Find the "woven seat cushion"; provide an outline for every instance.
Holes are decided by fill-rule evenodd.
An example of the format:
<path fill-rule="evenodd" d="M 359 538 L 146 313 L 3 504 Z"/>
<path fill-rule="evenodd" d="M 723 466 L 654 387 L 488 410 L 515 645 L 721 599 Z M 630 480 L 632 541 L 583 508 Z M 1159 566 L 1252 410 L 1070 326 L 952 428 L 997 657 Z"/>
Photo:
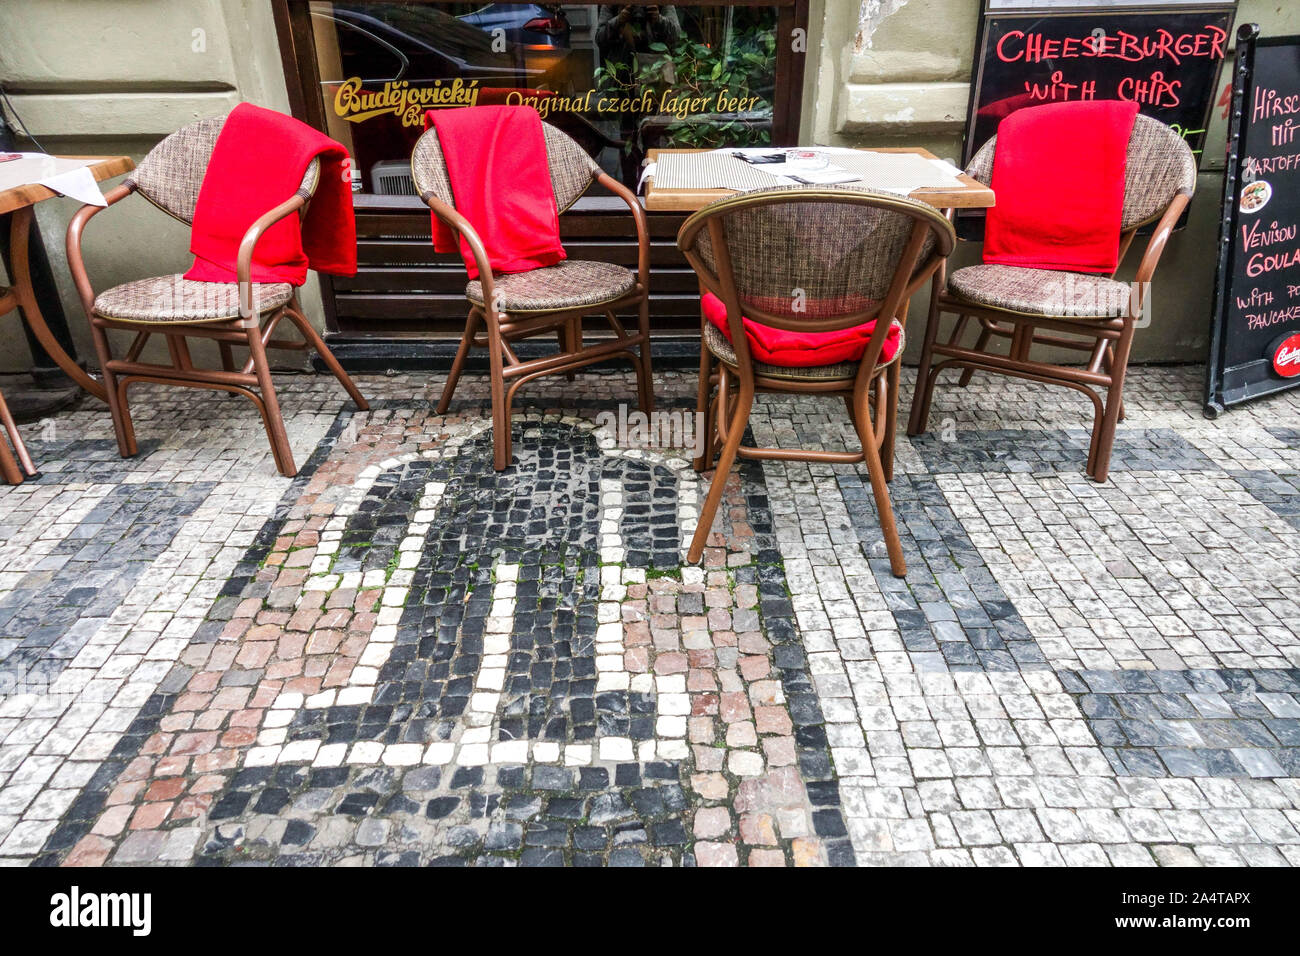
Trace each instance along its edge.
<path fill-rule="evenodd" d="M 1098 319 L 1113 318 L 1125 314 L 1129 306 L 1130 288 L 1128 284 L 1102 276 L 1000 265 L 981 264 L 957 270 L 948 277 L 948 289 L 955 297 L 974 304 L 1028 314 L 1065 318 Z"/>
<path fill-rule="evenodd" d="M 139 280 L 114 287 L 100 294 L 94 301 L 94 311 L 100 316 L 125 321 L 145 323 L 172 323 L 228 320 L 239 316 L 238 284 L 204 282 L 189 280 L 178 274 Z M 260 314 L 287 304 L 293 293 L 293 287 L 286 283 L 256 283 L 252 285 L 254 305 Z"/>
<path fill-rule="evenodd" d="M 627 268 L 603 262 L 565 260 L 555 265 L 523 272 L 498 275 L 494 279 L 494 287 L 500 298 L 500 309 L 507 312 L 530 311 L 550 311 L 603 303 L 618 299 L 632 290 L 637 282 L 636 274 Z M 466 297 L 476 305 L 484 305 L 481 281 L 476 279 L 469 282 L 466 288 Z"/>
<path fill-rule="evenodd" d="M 860 362 L 847 362 L 821 366 L 799 367 L 775 366 L 753 360 L 752 365 L 755 374 L 763 377 L 793 381 L 824 381 L 850 379 L 856 377 Z M 738 366 L 738 359 L 731 342 L 720 330 L 707 321 L 703 326 L 704 343 L 719 361 L 734 368 Z M 884 368 L 901 357 L 905 343 L 903 328 L 895 321 L 899 333 L 898 348 L 892 360 L 879 364 L 877 368 Z"/>

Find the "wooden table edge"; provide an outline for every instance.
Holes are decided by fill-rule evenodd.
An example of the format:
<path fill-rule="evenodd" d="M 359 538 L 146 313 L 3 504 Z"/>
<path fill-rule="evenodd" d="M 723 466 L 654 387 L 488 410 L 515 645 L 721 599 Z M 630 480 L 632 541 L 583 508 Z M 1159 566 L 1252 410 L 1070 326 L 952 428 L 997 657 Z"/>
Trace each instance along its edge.
<path fill-rule="evenodd" d="M 0 215 L 63 195 L 39 184 L 33 183 L 14 187 L 0 192 Z M 54 158 L 69 159 L 92 159 L 97 161 L 88 167 L 97 183 L 129 172 L 135 169 L 135 164 L 129 156 L 122 155 L 114 156 L 58 155 Z"/>
<path fill-rule="evenodd" d="M 943 187 L 924 187 L 913 191 L 908 197 L 942 209 L 955 208 L 991 208 L 994 204 L 994 194 L 992 189 L 971 177 L 963 171 L 958 176 L 964 187 L 959 191 Z M 741 191 L 725 189 L 673 189 L 656 195 L 653 174 L 647 178 L 643 204 L 648 212 L 694 212 L 713 201 L 735 195 Z M 909 153 L 932 159 L 938 158 L 922 147 L 862 147 L 862 152 Z M 648 160 L 655 163 L 662 152 L 705 152 L 710 150 L 698 149 L 655 148 L 648 152 Z"/>

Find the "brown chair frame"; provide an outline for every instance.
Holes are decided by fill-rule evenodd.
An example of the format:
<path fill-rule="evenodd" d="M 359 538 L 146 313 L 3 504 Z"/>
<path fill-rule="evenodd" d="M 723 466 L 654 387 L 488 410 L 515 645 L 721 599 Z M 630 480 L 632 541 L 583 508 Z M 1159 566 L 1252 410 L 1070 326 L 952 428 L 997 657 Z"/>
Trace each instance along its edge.
<path fill-rule="evenodd" d="M 136 184 L 129 181 L 106 193 L 107 207 L 84 205 L 68 224 L 67 256 L 74 281 L 89 321 L 121 456 L 130 458 L 139 452 L 126 394 L 131 385 L 140 382 L 228 391 L 249 398 L 260 413 L 279 473 L 292 478 L 297 471 L 272 379 L 266 351 L 272 349 L 304 351 L 313 347 L 361 411 L 369 409 L 368 403 L 303 313 L 295 290 L 289 302 L 261 314 L 255 309 L 250 267 L 257 242 L 270 226 L 290 215 L 304 215 L 310 197 L 301 190 L 260 217 L 247 229 L 238 249 L 236 272 L 239 289 L 239 318 L 185 322 L 137 322 L 99 315 L 94 308 L 95 294 L 82 257 L 82 236 L 87 223 L 103 209 L 111 207 L 137 190 Z M 190 337 L 217 341 L 223 366 L 221 370 L 195 368 L 185 339 Z M 140 356 L 151 335 L 164 335 L 172 364 L 139 361 Z M 115 329 L 135 333 L 123 359 L 114 359 L 106 331 Z M 272 334 L 285 317 L 300 331 L 303 341 L 275 339 Z M 247 347 L 250 356 L 240 369 L 235 369 L 233 346 Z"/>
<path fill-rule="evenodd" d="M 1114 318 L 1060 317 L 1022 312 L 967 302 L 947 289 L 945 267 L 935 273 L 907 434 L 912 437 L 926 432 L 935 383 L 940 373 L 951 366 L 963 368 L 958 386 L 966 387 L 977 369 L 1045 384 L 1062 386 L 1084 393 L 1093 403 L 1094 421 L 1085 472 L 1097 482 L 1106 482 L 1117 424 L 1125 418 L 1122 392 L 1136 326 L 1145 308 L 1150 282 L 1174 227 L 1191 200 L 1191 189 L 1179 188 L 1161 214 L 1133 225 L 1121 233 L 1119 255 L 1121 264 L 1141 227 L 1156 222 L 1137 270 L 1126 314 Z M 1030 360 L 1029 351 L 1034 344 L 1055 346 L 1088 353 L 1087 364 L 1081 368 Z M 938 341 L 942 313 L 956 314 L 957 322 L 946 340 Z M 979 323 L 978 337 L 972 348 L 959 345 L 972 317 Z M 986 351 L 994 338 L 1010 340 L 1007 356 Z M 1104 403 L 1097 390 L 1107 389 Z M 944 358 L 935 364 L 935 355 Z"/>
<path fill-rule="evenodd" d="M 699 562 L 735 458 L 853 464 L 866 463 L 893 574 L 904 577 L 906 565 L 886 483 L 891 482 L 902 344 L 889 364 L 877 364 L 894 319 L 905 327 L 909 298 L 931 277 L 954 247 L 955 237 L 950 221 L 932 207 L 912 200 L 846 189 L 802 188 L 767 190 L 719 200 L 694 213 L 680 228 L 677 243 L 699 277 L 702 291 L 711 291 L 724 302 L 737 364 L 734 368 L 719 360 L 702 341 L 697 410 L 706 420 L 705 446 L 693 465 L 697 472 L 706 470 L 718 454 L 716 469 L 688 553 L 688 562 Z M 828 317 L 792 319 L 740 302 L 732 266 L 733 258 L 721 217 L 738 209 L 797 202 L 853 204 L 894 209 L 914 220 L 884 300 L 875 309 Z M 876 320 L 875 329 L 852 378 L 794 381 L 755 372 L 741 315 L 776 329 L 810 332 L 841 330 Z M 756 392 L 841 395 L 863 448 L 858 452 L 751 447 L 741 444 Z M 715 272 L 696 251 L 695 239 L 701 230 L 707 230 L 717 268 Z M 935 245 L 922 262 L 925 241 L 932 233 Z"/>
<path fill-rule="evenodd" d="M 564 309 L 529 311 L 491 308 L 497 300 L 493 274 L 483 242 L 467 219 L 432 190 L 423 190 L 421 197 L 439 219 L 466 240 L 477 266 L 484 305 L 471 304 L 465 328 L 435 413 L 446 414 L 471 347 L 488 348 L 494 443 L 494 467 L 498 472 L 510 466 L 512 459 L 511 409 L 517 390 L 526 382 L 542 376 L 563 373 L 572 381 L 576 369 L 611 359 L 624 358 L 632 363 L 637 376 L 639 407 L 648 415 L 653 409 L 653 386 L 649 339 L 649 239 L 646 215 L 637 197 L 621 183 L 598 169 L 590 182 L 598 182 L 627 204 L 634 220 L 638 244 L 637 281 L 631 290 L 614 300 Z M 522 361 L 511 346 L 516 341 L 547 333 L 557 333 L 561 349 L 560 353 Z M 582 317 L 600 312 L 614 333 L 612 338 L 584 348 Z M 615 313 L 634 306 L 638 308 L 638 331 L 628 333 Z M 437 136 L 432 128 L 424 136 Z"/>

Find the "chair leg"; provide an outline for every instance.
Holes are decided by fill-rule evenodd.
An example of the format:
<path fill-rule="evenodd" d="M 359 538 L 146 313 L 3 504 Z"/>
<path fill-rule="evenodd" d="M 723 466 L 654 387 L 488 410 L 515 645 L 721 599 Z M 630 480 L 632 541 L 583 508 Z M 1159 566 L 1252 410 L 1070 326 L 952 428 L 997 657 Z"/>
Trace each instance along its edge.
<path fill-rule="evenodd" d="M 1110 374 L 1114 364 L 1113 357 L 1113 350 L 1111 344 L 1107 343 L 1102 353 L 1102 366 L 1104 371 L 1108 374 Z M 1123 422 L 1126 416 L 1125 407 L 1121 396 L 1118 414 L 1118 421 Z"/>
<path fill-rule="evenodd" d="M 861 442 L 881 526 L 893 574 L 897 577 L 905 577 L 907 569 L 888 491 L 886 473 L 878 451 L 869 413 L 870 383 L 866 383 L 855 389 L 854 404 L 857 411 L 854 422 Z"/>
<path fill-rule="evenodd" d="M 0 393 L 0 423 L 7 434 L 19 467 L 22 473 L 28 476 L 35 476 L 37 471 L 23 441 L 15 420 L 9 410 L 2 393 Z M 4 449 L 4 442 L 0 439 L 0 449 Z M 10 483 L 19 483 L 12 480 Z M 19 475 L 19 481 L 23 480 Z"/>
<path fill-rule="evenodd" d="M 938 304 L 938 297 L 941 291 L 941 278 L 937 273 L 931 287 L 930 303 L 923 340 L 923 347 L 918 366 L 917 379 L 914 390 L 907 434 L 912 437 L 924 433 L 926 429 L 935 376 L 931 369 L 933 361 L 933 350 L 938 334 L 941 314 Z"/>
<path fill-rule="evenodd" d="M 496 471 L 503 471 L 511 465 L 511 420 L 503 374 L 503 346 L 497 326 L 498 319 L 488 319 L 486 323 L 489 353 L 490 383 L 493 423 L 494 467 Z M 449 378 L 448 386 L 454 381 Z"/>
<path fill-rule="evenodd" d="M 235 371 L 232 346 L 227 342 L 219 342 L 218 344 L 223 371 L 231 372 Z"/>
<path fill-rule="evenodd" d="M 281 474 L 287 477 L 295 476 L 297 471 L 269 368 L 269 363 L 258 326 L 254 325 L 247 329 L 247 335 L 253 369 L 258 381 L 263 407 L 264 426 L 267 432 L 277 467 Z"/>
<path fill-rule="evenodd" d="M 120 387 L 116 375 L 108 368 L 112 358 L 111 347 L 108 340 L 106 330 L 91 320 L 90 327 L 93 342 L 97 355 L 115 434 L 119 448 L 119 454 L 123 457 L 134 457 L 138 452 L 138 447 L 136 442 L 125 388 Z"/>
<path fill-rule="evenodd" d="M 0 476 L 6 484 L 17 485 L 23 483 L 24 477 L 18 466 L 13 453 L 3 439 L 0 439 Z"/>
<path fill-rule="evenodd" d="M 711 463 L 714 449 L 716 445 L 714 424 L 709 414 L 711 399 L 712 355 L 702 341 L 697 394 L 696 423 L 702 423 L 703 434 L 696 436 L 700 453 L 693 461 L 694 470 L 699 473 L 707 470 Z"/>
<path fill-rule="evenodd" d="M 1115 344 L 1115 353 L 1111 363 L 1111 381 L 1107 391 L 1106 405 L 1100 432 L 1097 437 L 1097 448 L 1092 476 L 1099 483 L 1107 481 L 1113 443 L 1122 405 L 1122 393 L 1134 330 L 1130 321 Z"/>
<path fill-rule="evenodd" d="M 885 402 L 885 417 L 881 447 L 881 457 L 886 481 L 893 481 L 894 459 L 897 425 L 897 409 L 901 372 L 901 361 L 896 361 L 884 372 Z"/>
<path fill-rule="evenodd" d="M 642 339 L 639 349 L 640 361 L 637 371 L 640 410 L 648 416 L 654 411 L 654 396 L 653 377 L 649 331 L 649 310 L 648 297 L 643 297 L 639 310 L 639 328 Z"/>
<path fill-rule="evenodd" d="M 575 320 L 566 320 L 557 330 L 561 352 L 572 355 L 581 347 L 575 344 L 576 338 L 573 327 Z M 572 382 L 576 380 L 576 369 L 570 368 L 565 371 L 564 375 L 567 381 Z"/>
<path fill-rule="evenodd" d="M 742 378 L 735 409 L 727 428 L 727 439 L 722 449 L 710 488 L 698 519 L 698 524 L 688 552 L 688 562 L 694 564 L 700 560 L 727 482 L 732 467 L 735 461 L 751 411 L 754 395 L 752 383 L 748 387 Z M 719 402 L 719 416 L 725 413 L 725 402 Z M 726 387 L 725 375 L 719 383 L 719 389 Z"/>
<path fill-rule="evenodd" d="M 473 343 L 473 339 L 478 327 L 478 314 L 476 310 L 471 310 L 466 322 L 466 327 L 445 383 L 442 395 L 435 411 L 438 416 L 446 414 L 468 354 Z"/>
<path fill-rule="evenodd" d="M 291 307 L 287 308 L 286 312 L 310 346 L 314 349 L 328 368 L 344 388 L 360 411 L 369 410 L 368 403 L 346 371 L 342 367 L 324 340 L 298 308 L 296 298 Z"/>

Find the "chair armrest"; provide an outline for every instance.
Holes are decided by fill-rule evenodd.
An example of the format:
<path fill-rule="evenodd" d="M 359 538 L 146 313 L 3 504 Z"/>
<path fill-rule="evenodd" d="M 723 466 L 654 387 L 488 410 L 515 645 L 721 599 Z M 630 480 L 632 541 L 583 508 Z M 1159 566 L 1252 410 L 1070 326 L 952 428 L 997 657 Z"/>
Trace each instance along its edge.
<path fill-rule="evenodd" d="M 498 309 L 494 308 L 493 272 L 483 243 L 471 223 L 455 209 L 429 191 L 420 197 L 439 219 L 465 240 L 469 246 L 478 270 L 485 306 L 493 306 L 486 310 L 494 323 Z"/>
<path fill-rule="evenodd" d="M 90 219 L 100 212 L 125 198 L 135 191 L 135 186 L 129 182 L 118 185 L 104 195 L 106 206 L 86 204 L 79 209 L 70 222 L 66 234 L 66 251 L 70 270 L 88 321 L 93 313 L 94 291 L 86 270 L 81 248 L 83 232 Z"/>
<path fill-rule="evenodd" d="M 1141 317 L 1145 309 L 1147 289 L 1166 245 L 1178 220 L 1191 200 L 1191 192 L 1181 189 L 1170 203 L 1157 225 L 1145 249 L 1134 279 L 1135 294 L 1131 298 L 1128 314 L 1135 319 Z"/>
<path fill-rule="evenodd" d="M 643 290 L 648 290 L 649 250 L 649 240 L 646 213 L 637 196 L 623 184 L 602 171 L 597 177 L 598 181 L 627 204 L 633 216 L 637 232 L 638 246 L 638 276 Z"/>
<path fill-rule="evenodd" d="M 257 314 L 253 306 L 251 271 L 252 257 L 257 243 L 269 227 L 305 206 L 308 197 L 296 192 L 294 196 L 264 214 L 251 225 L 244 235 L 238 248 L 236 267 L 236 273 L 239 290 L 239 302 L 240 316 L 247 322 L 257 320 Z"/>

